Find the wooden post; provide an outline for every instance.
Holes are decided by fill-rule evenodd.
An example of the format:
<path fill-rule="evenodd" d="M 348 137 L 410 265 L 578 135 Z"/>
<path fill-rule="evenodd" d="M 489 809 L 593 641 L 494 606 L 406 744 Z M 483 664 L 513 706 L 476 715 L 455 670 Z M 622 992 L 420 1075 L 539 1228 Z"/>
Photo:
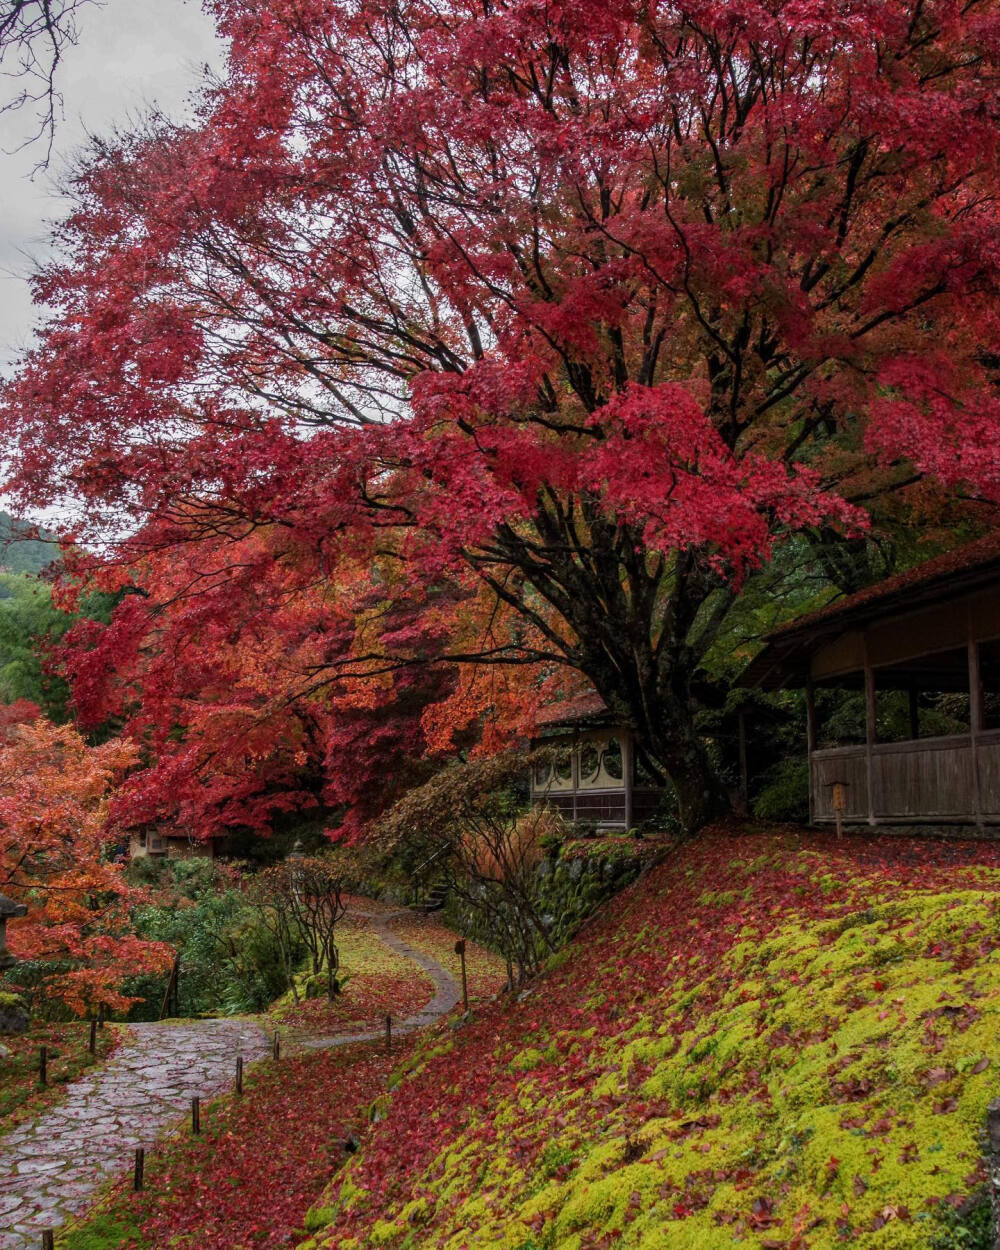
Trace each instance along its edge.
<path fill-rule="evenodd" d="M 97 1022 L 95 1018 L 90 1021 L 89 1037 L 89 1041 L 88 1045 L 89 1051 L 92 1055 L 96 1053 L 96 1038 Z"/>
<path fill-rule="evenodd" d="M 48 1057 L 47 1048 L 44 1044 L 40 1049 L 39 1056 L 39 1081 L 42 1086 L 47 1085 L 47 1061 Z"/>
<path fill-rule="evenodd" d="M 813 791 L 813 781 L 812 758 L 816 748 L 817 734 L 815 698 L 815 692 L 811 675 L 807 680 L 805 693 L 806 703 L 806 739 L 809 786 L 809 823 L 813 824 L 815 809 L 815 799 Z"/>
<path fill-rule="evenodd" d="M 464 1012 L 468 1014 L 469 1008 L 466 961 L 466 943 L 463 938 L 455 942 L 455 952 L 460 956 L 461 964 L 463 1007 Z"/>
<path fill-rule="evenodd" d="M 159 1018 L 163 1019 L 169 1015 L 173 1008 L 173 1014 L 177 1015 L 177 1003 L 176 988 L 180 959 L 179 954 L 175 956 L 168 979 L 160 1012 Z"/>
<path fill-rule="evenodd" d="M 978 737 L 984 727 L 984 708 L 979 646 L 974 634 L 971 605 L 968 611 L 968 657 L 970 712 L 970 734 L 973 789 L 973 813 L 977 827 L 982 828 L 982 789 L 980 773 L 979 748 Z"/>
<path fill-rule="evenodd" d="M 54 1230 L 49 1229 L 42 1232 L 42 1250 L 55 1250 Z"/>
<path fill-rule="evenodd" d="M 144 1147 L 138 1147 L 135 1151 L 134 1173 L 133 1188 L 134 1192 L 139 1192 L 143 1190 L 144 1184 Z"/>
<path fill-rule="evenodd" d="M 866 770 L 868 821 L 870 826 L 875 826 L 874 761 L 873 750 L 876 738 L 876 693 L 874 672 L 868 660 L 866 642 L 865 647 L 864 674 L 866 714 Z"/>
<path fill-rule="evenodd" d="M 832 787 L 832 805 L 835 813 L 836 829 L 836 835 L 839 840 L 843 835 L 843 814 L 846 804 L 846 788 L 843 782 L 835 782 Z"/>
<path fill-rule="evenodd" d="M 280 1035 L 278 1031 L 275 1031 L 273 1038 L 272 1052 L 272 1056 L 275 1061 L 279 1060 L 280 1056 Z"/>
<path fill-rule="evenodd" d="M 579 742 L 579 731 L 574 729 L 571 744 L 569 748 L 571 773 L 572 807 L 572 820 L 574 827 L 578 820 L 578 771 L 577 762 Z M 553 762 L 553 774 L 556 766 Z"/>
<path fill-rule="evenodd" d="M 392 1025 L 392 1020 L 391 1015 L 387 1014 L 385 1017 L 385 1036 L 386 1052 L 387 1054 L 391 1053 L 391 1049 L 392 1039 L 391 1035 Z"/>
<path fill-rule="evenodd" d="M 201 1129 L 200 1118 L 200 1097 L 194 1096 L 191 1100 L 192 1134 L 199 1134 Z"/>
<path fill-rule="evenodd" d="M 236 1071 L 235 1090 L 237 1095 L 243 1095 L 243 1056 L 237 1056 L 236 1063 Z"/>

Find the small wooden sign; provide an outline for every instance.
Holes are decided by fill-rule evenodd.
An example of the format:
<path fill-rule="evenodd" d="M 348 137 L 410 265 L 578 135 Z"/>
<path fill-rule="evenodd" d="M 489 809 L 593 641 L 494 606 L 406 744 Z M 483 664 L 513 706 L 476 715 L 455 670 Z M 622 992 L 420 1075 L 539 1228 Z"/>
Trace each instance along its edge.
<path fill-rule="evenodd" d="M 836 823 L 836 836 L 840 839 L 843 834 L 843 814 L 846 809 L 846 783 L 834 782 L 832 786 L 832 806 L 834 811 Z"/>
<path fill-rule="evenodd" d="M 466 945 L 465 940 L 461 939 L 455 942 L 454 949 L 455 954 L 462 955 L 465 953 Z"/>

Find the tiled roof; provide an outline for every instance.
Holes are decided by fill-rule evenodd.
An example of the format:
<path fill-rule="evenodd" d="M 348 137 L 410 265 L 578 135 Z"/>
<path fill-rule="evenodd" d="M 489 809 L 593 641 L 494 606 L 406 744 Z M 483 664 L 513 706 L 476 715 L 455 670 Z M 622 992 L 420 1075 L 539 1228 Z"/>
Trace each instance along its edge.
<path fill-rule="evenodd" d="M 800 682 L 808 670 L 809 655 L 820 645 L 850 628 L 862 628 L 871 622 L 968 592 L 1000 580 L 1000 535 L 998 531 L 929 560 L 907 571 L 877 583 L 852 595 L 841 598 L 810 614 L 787 623 L 771 633 L 764 648 L 741 675 L 739 686 L 779 689 L 786 682 Z"/>
<path fill-rule="evenodd" d="M 606 715 L 609 710 L 603 698 L 594 691 L 552 704 L 540 709 L 536 719 L 536 728 L 542 729 L 599 716 Z"/>
<path fill-rule="evenodd" d="M 900 593 L 930 588 L 939 581 L 946 582 L 956 575 L 995 564 L 1000 565 L 1000 530 L 926 561 L 904 572 L 884 580 L 851 595 L 841 598 L 810 614 L 787 623 L 773 631 L 770 637 L 776 639 L 864 606 L 875 605 Z"/>

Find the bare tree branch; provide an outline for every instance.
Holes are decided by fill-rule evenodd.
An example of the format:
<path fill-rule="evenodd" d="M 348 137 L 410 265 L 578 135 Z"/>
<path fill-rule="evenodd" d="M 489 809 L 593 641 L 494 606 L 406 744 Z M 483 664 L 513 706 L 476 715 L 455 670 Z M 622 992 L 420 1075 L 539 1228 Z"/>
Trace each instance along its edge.
<path fill-rule="evenodd" d="M 75 45 L 78 36 L 77 15 L 81 8 L 99 0 L 0 0 L 0 76 L 9 80 L 10 89 L 0 93 L 0 114 L 27 108 L 35 111 L 35 127 L 22 146 L 41 141 L 44 153 L 36 166 L 36 171 L 47 166 L 51 157 L 57 114 L 61 110 L 62 100 L 56 86 L 57 72 L 66 48 Z"/>

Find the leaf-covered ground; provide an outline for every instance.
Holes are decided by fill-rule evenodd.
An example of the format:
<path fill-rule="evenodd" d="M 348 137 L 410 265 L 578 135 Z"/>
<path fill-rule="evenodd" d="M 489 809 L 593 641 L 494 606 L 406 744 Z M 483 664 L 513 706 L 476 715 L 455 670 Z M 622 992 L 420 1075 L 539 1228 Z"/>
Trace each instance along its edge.
<path fill-rule="evenodd" d="M 0 1057 L 0 1129 L 6 1130 L 42 1111 L 60 1100 L 67 1084 L 97 1064 L 102 1064 L 113 1052 L 120 1040 L 118 1028 L 112 1025 L 97 1030 L 95 1056 L 89 1053 L 89 1021 L 74 1021 L 66 1023 L 40 1023 L 24 1035 L 0 1037 L 0 1042 L 9 1054 Z M 39 1052 L 43 1045 L 47 1047 L 47 1086 L 39 1084 Z"/>
<path fill-rule="evenodd" d="M 343 1032 L 381 1021 L 387 1011 L 398 1020 L 427 1003 L 434 986 L 413 962 L 385 947 L 362 917 L 346 918 L 337 932 L 343 971 L 350 976 L 343 994 L 332 1003 L 316 999 L 272 1013 L 281 1022 L 286 1045 L 278 1064 L 270 1060 L 248 1069 L 245 1096 L 220 1098 L 203 1112 L 203 1134 L 193 1138 L 186 1128 L 147 1153 L 145 1191 L 133 1194 L 129 1175 L 107 1192 L 93 1213 L 58 1242 L 60 1250 L 153 1250 L 204 1247 L 214 1250 L 269 1250 L 293 1246 L 305 1235 L 304 1216 L 346 1157 L 344 1140 L 367 1129 L 371 1104 L 384 1095 L 389 1076 L 409 1056 L 416 1038 L 396 1037 L 390 1056 L 379 1042 L 290 1055 L 297 1036 Z M 456 935 L 436 922 L 417 917 L 399 924 L 402 937 L 453 966 Z M 477 992 L 494 994 L 503 983 L 502 962 L 470 944 L 469 955 Z"/>
<path fill-rule="evenodd" d="M 392 931 L 415 948 L 428 954 L 437 961 L 459 981 L 461 974 L 460 958 L 455 952 L 456 933 L 433 915 L 423 916 L 412 913 L 392 922 Z M 470 1005 L 492 998 L 500 991 L 506 980 L 505 966 L 502 958 L 469 940 L 466 944 L 466 968 Z"/>
<path fill-rule="evenodd" d="M 306 1242 L 309 1247 L 577 1250 L 667 1247 L 671 1250 L 713 1250 L 730 1245 L 797 1250 L 847 1245 L 883 1250 L 965 1244 L 954 1209 L 981 1184 L 978 1136 L 988 1101 L 1000 1093 L 1000 846 L 907 840 L 776 835 L 731 837 L 720 831 L 690 845 L 648 875 L 577 939 L 517 1003 L 492 1005 L 469 1027 L 442 1026 L 394 1092 L 389 1118 L 369 1131 L 362 1153 L 336 1178 L 315 1212 L 328 1226 Z"/>
<path fill-rule="evenodd" d="M 61 1250 L 162 1250 L 166 1247 L 270 1250 L 294 1245 L 304 1233 L 304 1214 L 345 1158 L 344 1141 L 365 1128 L 368 1105 L 384 1090 L 387 1076 L 406 1049 L 405 1041 L 390 1058 L 380 1047 L 360 1045 L 266 1061 L 249 1071 L 244 1097 L 221 1098 L 203 1111 L 203 1133 L 196 1138 L 185 1131 L 147 1153 L 145 1189 L 137 1194 L 131 1191 L 131 1176 L 122 1178 L 91 1217 L 57 1241 Z"/>
<path fill-rule="evenodd" d="M 324 1034 L 380 1025 L 387 1013 L 400 1020 L 417 1011 L 432 998 L 434 985 L 407 957 L 393 951 L 380 940 L 367 919 L 349 914 L 338 924 L 336 932 L 342 973 L 347 979 L 343 991 L 332 1000 L 324 996 L 294 1003 L 289 995 L 271 1012 L 277 1021 L 294 1034 Z"/>

